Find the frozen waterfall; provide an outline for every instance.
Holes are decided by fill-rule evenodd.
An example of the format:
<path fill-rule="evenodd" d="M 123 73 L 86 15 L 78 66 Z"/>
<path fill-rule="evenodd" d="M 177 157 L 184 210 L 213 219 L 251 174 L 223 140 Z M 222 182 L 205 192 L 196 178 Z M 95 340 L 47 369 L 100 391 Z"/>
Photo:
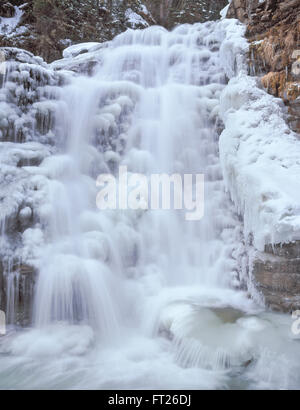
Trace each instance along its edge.
<path fill-rule="evenodd" d="M 2 238 L 10 252 L 15 252 L 21 262 L 34 266 L 37 272 L 30 329 L 16 331 L 13 326 L 0 344 L 0 387 L 35 388 L 234 388 L 284 387 L 298 385 L 300 373 L 295 360 L 299 355 L 296 344 L 290 337 L 290 321 L 286 316 L 268 313 L 241 288 L 246 264 L 241 222 L 225 190 L 219 156 L 218 139 L 222 125 L 219 115 L 220 97 L 227 83 L 226 76 L 228 61 L 224 61 L 226 31 L 238 24 L 224 21 L 180 26 L 171 32 L 159 27 L 124 32 L 109 43 L 91 46 L 87 53 L 70 56 L 49 66 L 40 66 L 35 74 L 36 90 L 24 94 L 31 92 L 32 103 L 20 115 L 10 99 L 11 116 L 18 115 L 19 132 L 8 133 L 7 142 L 1 144 L 1 150 L 7 158 L 5 173 L 14 171 L 27 199 L 15 197 L 15 210 L 25 203 L 23 214 L 33 222 L 21 229 L 22 241 L 17 249 L 10 249 L 7 237 L 9 218 L 4 218 Z M 181 210 L 98 210 L 96 204 L 98 174 L 118 173 L 119 166 L 126 166 L 129 173 L 139 173 L 149 178 L 153 174 L 205 174 L 205 217 L 199 221 L 186 221 Z M 3 87 L 8 96 L 14 86 L 14 77 L 20 85 L 29 81 L 35 70 L 31 61 L 9 68 Z M 6 269 L 13 299 L 17 274 L 8 262 Z M 7 313 L 13 323 L 16 303 L 7 297 Z M 22 104 L 22 93 L 16 91 L 17 105 Z M 26 157 L 21 166 L 19 157 Z"/>
<path fill-rule="evenodd" d="M 78 77 L 63 89 L 62 108 L 56 119 L 56 136 L 61 132 L 63 136 L 59 152 L 44 161 L 41 166 L 51 176 L 48 185 L 50 195 L 49 224 L 50 240 L 45 247 L 36 292 L 35 318 L 37 325 L 45 325 L 57 320 L 66 320 L 72 323 L 83 320 L 94 325 L 104 337 L 126 325 L 127 329 L 146 322 L 143 310 L 148 299 L 163 292 L 168 300 L 174 289 L 180 288 L 181 299 L 197 286 L 201 292 L 228 289 L 233 282 L 237 282 L 237 260 L 233 257 L 234 239 L 238 236 L 239 223 L 231 211 L 231 205 L 224 191 L 218 155 L 217 115 L 220 94 L 225 84 L 225 75 L 221 67 L 219 53 L 222 31 L 213 29 L 213 25 L 192 27 L 184 26 L 170 33 L 161 28 L 154 27 L 144 31 L 129 31 L 117 37 L 101 54 L 102 61 L 92 78 Z M 196 224 L 185 221 L 181 212 L 152 210 L 134 212 L 120 210 L 99 212 L 95 201 L 96 193 L 95 180 L 98 174 L 117 171 L 120 165 L 127 165 L 129 173 L 140 173 L 148 176 L 154 173 L 204 174 L 206 179 L 206 197 L 205 218 Z"/>

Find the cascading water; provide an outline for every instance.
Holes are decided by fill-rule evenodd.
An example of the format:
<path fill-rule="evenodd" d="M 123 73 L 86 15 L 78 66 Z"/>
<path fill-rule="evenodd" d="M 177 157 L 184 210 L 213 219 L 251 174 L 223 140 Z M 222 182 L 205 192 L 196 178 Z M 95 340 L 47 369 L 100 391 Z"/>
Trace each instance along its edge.
<path fill-rule="evenodd" d="M 289 339 L 289 320 L 283 316 L 264 313 L 238 289 L 243 247 L 239 245 L 240 223 L 225 192 L 218 156 L 218 111 L 220 95 L 226 83 L 219 51 L 223 38 L 223 27 L 219 22 L 177 27 L 172 33 L 158 27 L 124 33 L 101 49 L 94 75 L 73 77 L 60 91 L 59 110 L 55 117 L 56 154 L 45 158 L 39 167 L 28 167 L 29 172 L 47 177 L 48 202 L 40 207 L 39 213 L 45 236 L 39 247 L 39 273 L 35 291 L 33 330 L 9 334 L 1 346 L 4 355 L 0 371 L 0 386 L 27 388 L 65 388 L 70 387 L 93 388 L 199 388 L 295 386 L 299 380 L 299 369 L 294 370 L 293 353 L 298 355 L 295 344 Z M 120 165 L 128 167 L 128 172 L 149 175 L 156 173 L 205 174 L 205 217 L 197 222 L 186 221 L 182 212 L 157 210 L 121 210 L 99 211 L 96 206 L 96 178 L 101 173 L 117 173 Z M 284 355 L 285 349 L 289 349 L 289 356 Z M 273 366 L 264 366 L 271 361 Z"/>
<path fill-rule="evenodd" d="M 65 137 L 60 154 L 52 157 L 43 165 L 52 167 L 55 177 L 49 184 L 52 211 L 49 225 L 51 242 L 47 247 L 37 286 L 36 317 L 37 326 L 57 320 L 96 320 L 100 331 L 107 335 L 128 303 L 119 299 L 120 292 L 126 300 L 127 276 L 134 276 L 137 280 L 153 282 L 159 291 L 170 286 L 220 286 L 228 284 L 235 267 L 232 259 L 224 257 L 224 242 L 221 237 L 223 229 L 234 231 L 236 222 L 226 208 L 228 201 L 223 193 L 220 168 L 218 164 L 215 126 L 219 94 L 224 86 L 224 75 L 220 67 L 218 51 L 221 33 L 212 32 L 211 38 L 200 35 L 198 28 L 183 27 L 172 33 L 156 27 L 145 31 L 128 32 L 118 37 L 103 53 L 103 63 L 93 78 L 78 78 L 64 90 L 65 109 L 57 122 Z M 115 215 L 97 211 L 94 179 L 103 171 L 113 172 L 119 165 L 127 165 L 128 171 L 149 175 L 155 173 L 205 174 L 207 181 L 207 193 L 206 219 L 199 223 L 187 223 L 181 213 L 156 211 L 133 213 L 114 211 Z M 103 257 L 103 245 L 109 254 Z"/>

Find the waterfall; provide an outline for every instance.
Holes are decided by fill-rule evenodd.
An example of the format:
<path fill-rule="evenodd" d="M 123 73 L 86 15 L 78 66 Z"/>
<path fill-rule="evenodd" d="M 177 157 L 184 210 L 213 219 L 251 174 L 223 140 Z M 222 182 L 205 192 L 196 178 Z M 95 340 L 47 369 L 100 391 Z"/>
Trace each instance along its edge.
<path fill-rule="evenodd" d="M 286 384 L 293 384 L 295 366 L 289 357 L 266 367 L 266 361 L 275 359 L 288 343 L 291 355 L 296 354 L 296 346 L 283 335 L 288 333 L 289 322 L 286 317 L 265 312 L 250 299 L 242 287 L 241 278 L 245 249 L 240 221 L 225 190 L 219 158 L 218 139 L 222 124 L 219 117 L 220 96 L 226 85 L 225 65 L 220 50 L 225 35 L 223 22 L 210 22 L 205 24 L 183 25 L 170 32 L 160 27 L 125 32 L 110 42 L 90 49 L 85 61 L 93 61 L 93 74 L 70 74 L 68 67 L 73 57 L 54 63 L 50 69 L 61 68 L 67 81 L 55 88 L 48 100 L 35 103 L 36 129 L 46 141 L 49 130 L 55 136 L 51 154 L 43 155 L 38 166 L 29 164 L 26 168 L 37 186 L 43 186 L 43 195 L 48 199 L 37 202 L 38 227 L 27 233 L 37 252 L 33 255 L 26 249 L 38 270 L 33 309 L 33 327 L 28 331 L 9 335 L 0 347 L 5 358 L 0 369 L 0 385 L 40 388 L 80 387 L 85 388 L 188 388 L 258 387 L 282 385 L 278 377 L 287 361 Z M 142 174 L 148 182 L 153 174 L 204 175 L 204 217 L 198 221 L 187 221 L 183 210 L 127 209 L 99 210 L 96 203 L 98 189 L 96 182 L 98 175 L 111 174 L 117 177 L 120 166 L 126 168 L 129 174 Z M 6 380 L 5 375 L 11 367 L 20 369 Z M 266 338 L 273 348 L 263 346 Z M 11 294 L 15 278 L 11 277 Z"/>
<path fill-rule="evenodd" d="M 225 75 L 222 69 L 219 51 L 223 31 L 215 29 L 213 24 L 191 26 L 182 26 L 171 33 L 160 27 L 153 27 L 143 31 L 129 31 L 120 35 L 103 50 L 101 62 L 92 78 L 77 77 L 63 91 L 63 109 L 56 119 L 57 127 L 63 134 L 61 146 L 57 155 L 51 157 L 41 165 L 55 176 L 48 182 L 51 208 L 49 224 L 50 242 L 46 244 L 36 290 L 35 321 L 38 326 L 61 320 L 73 323 L 81 321 L 94 325 L 104 335 L 112 334 L 127 321 L 129 326 L 145 321 L 127 288 L 132 279 L 144 285 L 136 293 L 136 300 L 146 300 L 146 293 L 159 293 L 169 288 L 184 287 L 183 294 L 190 288 L 228 289 L 237 277 L 237 262 L 232 256 L 234 239 L 239 222 L 230 210 L 230 203 L 224 191 L 218 155 L 217 114 L 220 94 L 225 84 Z M 135 212 L 131 211 L 100 211 L 96 208 L 95 179 L 102 171 L 114 173 L 120 165 L 127 166 L 129 173 L 141 173 L 148 176 L 155 174 L 205 174 L 205 218 L 195 223 L 184 220 L 182 212 L 151 210 Z"/>

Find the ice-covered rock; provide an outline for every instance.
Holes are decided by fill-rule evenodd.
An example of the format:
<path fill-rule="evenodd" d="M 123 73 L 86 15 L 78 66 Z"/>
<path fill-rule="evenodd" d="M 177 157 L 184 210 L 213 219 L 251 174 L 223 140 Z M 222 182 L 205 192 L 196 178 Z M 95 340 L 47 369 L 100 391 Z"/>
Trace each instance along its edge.
<path fill-rule="evenodd" d="M 249 287 L 256 286 L 264 297 L 266 303 L 274 309 L 288 311 L 298 309 L 300 305 L 299 296 L 300 283 L 299 270 L 300 208 L 299 204 L 300 178 L 300 148 L 298 135 L 291 131 L 286 121 L 286 110 L 282 101 L 269 95 L 261 86 L 258 78 L 248 76 L 245 67 L 246 55 L 248 48 L 242 29 L 234 31 L 234 37 L 226 39 L 222 46 L 223 58 L 226 63 L 226 71 L 230 81 L 221 96 L 220 114 L 226 127 L 220 138 L 220 158 L 227 188 L 236 207 L 244 222 L 244 236 L 248 244 L 261 252 L 256 256 L 249 247 L 249 276 L 245 279 Z M 284 254 L 288 249 L 292 250 L 293 258 Z M 225 24 L 235 26 L 234 20 Z M 277 251 L 282 247 L 280 258 Z"/>
<path fill-rule="evenodd" d="M 225 130 L 221 136 L 220 141 L 221 160 L 228 188 L 239 211 L 244 216 L 245 231 L 246 235 L 253 234 L 254 244 L 258 249 L 263 250 L 266 244 L 289 242 L 300 239 L 300 210 L 299 203 L 300 147 L 297 136 L 290 131 L 284 119 L 283 103 L 257 87 L 256 79 L 244 76 L 233 79 L 221 96 L 221 111 L 225 126 Z"/>
<path fill-rule="evenodd" d="M 82 43 L 70 46 L 63 51 L 63 58 L 77 57 L 80 54 L 84 54 L 90 51 L 97 46 L 98 46 L 102 43 L 90 42 L 88 43 Z"/>

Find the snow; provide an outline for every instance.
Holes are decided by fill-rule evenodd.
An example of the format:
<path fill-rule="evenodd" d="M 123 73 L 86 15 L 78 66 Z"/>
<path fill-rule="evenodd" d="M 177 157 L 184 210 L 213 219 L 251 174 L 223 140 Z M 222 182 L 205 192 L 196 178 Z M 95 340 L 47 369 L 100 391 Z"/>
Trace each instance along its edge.
<path fill-rule="evenodd" d="M 246 237 L 253 236 L 254 246 L 260 250 L 264 250 L 265 244 L 284 243 L 300 239 L 300 150 L 299 137 L 288 128 L 284 116 L 284 107 L 282 101 L 268 94 L 258 86 L 258 79 L 248 76 L 244 64 L 246 49 L 242 29 L 234 30 L 235 20 L 230 20 L 227 27 L 227 35 L 222 47 L 224 65 L 228 76 L 231 80 L 221 95 L 221 104 L 220 113 L 225 125 L 225 129 L 220 138 L 220 151 L 221 163 L 226 185 L 237 210 L 244 220 L 244 233 Z"/>
<path fill-rule="evenodd" d="M 70 46 L 63 51 L 63 58 L 72 58 L 78 56 L 78 55 L 86 53 L 90 51 L 101 43 L 95 42 L 90 42 L 86 43 L 82 43 Z"/>
<path fill-rule="evenodd" d="M 128 22 L 132 27 L 132 28 L 136 28 L 140 26 L 148 27 L 149 25 L 143 18 L 143 17 L 136 13 L 130 8 L 128 8 L 125 13 L 125 16 Z"/>
<path fill-rule="evenodd" d="M 65 71 L 70 73 L 71 72 L 80 74 L 84 73 L 86 74 L 90 74 L 90 70 L 95 66 L 98 66 L 101 62 L 101 50 L 108 46 L 108 41 L 103 43 L 86 43 L 74 45 L 69 47 L 65 49 L 63 53 L 64 57 L 62 59 L 55 61 L 48 66 L 53 70 L 61 72 Z"/>
<path fill-rule="evenodd" d="M 15 13 L 14 17 L 8 18 L 0 17 L 0 35 L 8 35 L 12 33 L 16 28 L 18 25 L 23 14 L 22 8 L 20 7 L 15 6 Z"/>
<path fill-rule="evenodd" d="M 151 15 L 151 14 L 147 8 L 143 3 L 141 6 L 141 8 L 142 12 L 146 15 Z"/>

